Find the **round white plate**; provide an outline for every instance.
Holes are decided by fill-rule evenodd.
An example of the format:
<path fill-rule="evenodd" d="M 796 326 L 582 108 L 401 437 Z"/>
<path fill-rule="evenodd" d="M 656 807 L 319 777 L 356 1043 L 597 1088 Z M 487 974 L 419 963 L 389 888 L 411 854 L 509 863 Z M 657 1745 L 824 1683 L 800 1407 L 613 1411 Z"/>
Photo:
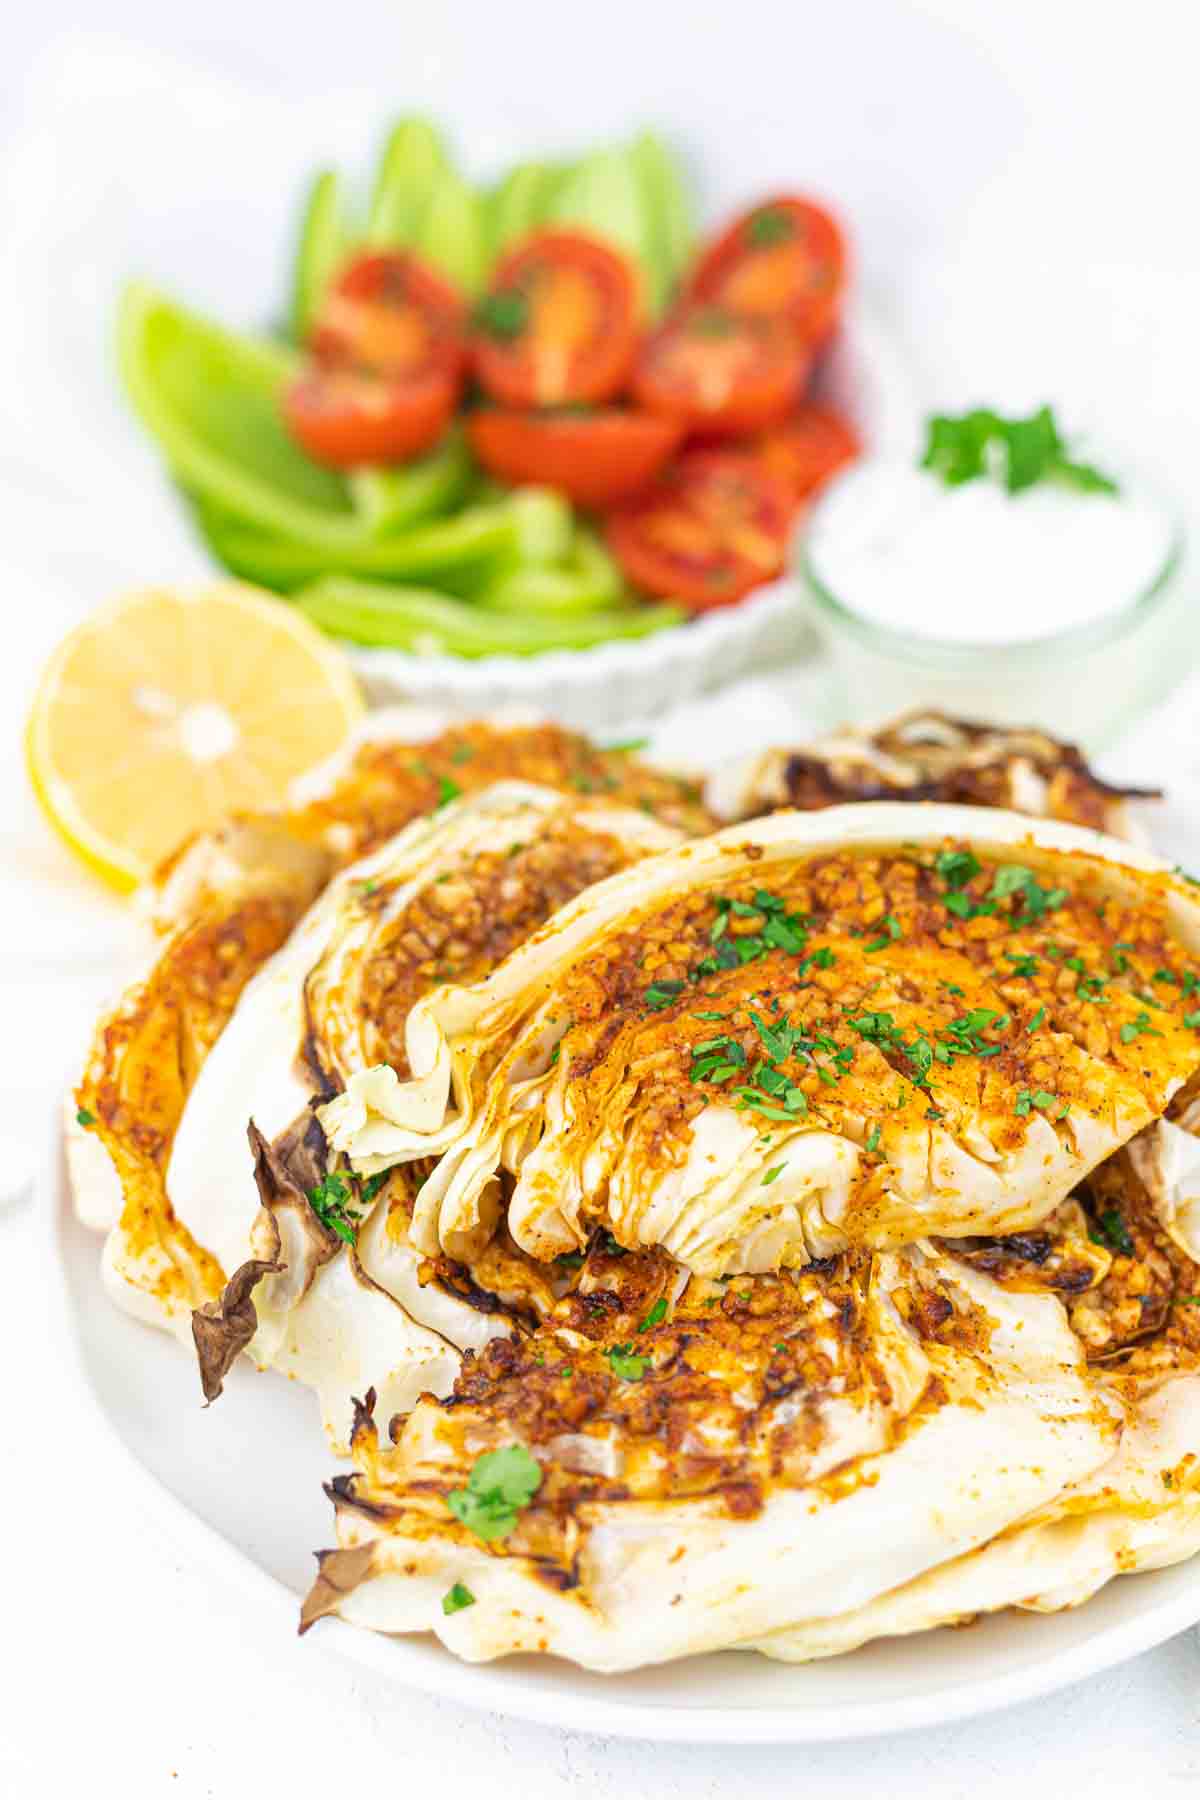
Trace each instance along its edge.
<path fill-rule="evenodd" d="M 1053 1692 L 1154 1646 L 1200 1620 L 1200 1563 L 1114 1581 L 1086 1607 L 1053 1616 L 1003 1615 L 971 1627 L 882 1642 L 829 1662 L 791 1666 L 732 1651 L 620 1676 L 591 1675 L 560 1661 L 523 1657 L 481 1666 L 462 1665 L 433 1639 L 381 1637 L 331 1619 L 319 1622 L 308 1641 L 314 1656 L 329 1648 L 406 1686 L 534 1722 L 624 1737 L 697 1742 L 817 1742 L 864 1737 L 961 1719 Z M 174 1341 L 117 1311 L 100 1288 L 98 1238 L 78 1224 L 70 1205 L 57 1120 L 39 1197 L 40 1236 L 78 1391 L 64 1402 L 96 1409 L 108 1426 L 112 1465 L 85 1478 L 136 1482 L 183 1552 L 273 1614 L 281 1635 L 295 1630 L 300 1597 L 310 1581 L 312 1549 L 331 1543 L 331 1513 L 319 1485 L 334 1472 L 310 1393 L 276 1375 L 235 1368 L 221 1402 L 203 1412 L 195 1367 Z"/>

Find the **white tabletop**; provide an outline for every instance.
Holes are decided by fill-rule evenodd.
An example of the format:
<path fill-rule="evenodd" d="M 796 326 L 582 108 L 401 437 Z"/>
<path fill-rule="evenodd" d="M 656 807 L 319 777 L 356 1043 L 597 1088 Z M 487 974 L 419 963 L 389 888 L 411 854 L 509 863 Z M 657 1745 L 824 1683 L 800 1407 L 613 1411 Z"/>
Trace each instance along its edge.
<path fill-rule="evenodd" d="M 0 665 L 0 987 L 6 1015 L 0 1058 L 0 1253 L 6 1271 L 0 1356 L 11 1455 L 0 1491 L 5 1679 L 0 1707 L 0 1792 L 33 1797 L 69 1791 L 233 1800 L 244 1794 L 308 1794 L 402 1782 L 407 1795 L 697 1799 L 825 1793 L 854 1796 L 1177 1793 L 1200 1785 L 1200 1638 L 1195 1631 L 1083 1687 L 993 1718 L 890 1740 L 808 1750 L 655 1748 L 521 1725 L 401 1691 L 330 1656 L 316 1632 L 301 1643 L 265 1625 L 241 1593 L 216 1588 L 177 1554 L 122 1484 L 89 1481 L 95 1423 L 59 1412 L 61 1348 L 47 1333 L 44 1296 L 27 1280 L 32 1224 L 29 1205 L 1 1206 L 31 1164 L 58 1077 L 133 951 L 129 913 L 82 874 L 46 831 L 24 789 L 18 734 L 36 666 L 105 576 L 86 534 L 39 538 L 11 484 L 5 518 L 6 646 Z M 1003 9 L 956 1 L 848 0 L 842 8 L 787 8 L 795 41 L 778 36 L 779 9 L 758 4 L 653 8 L 652 62 L 632 57 L 634 102 L 647 115 L 680 107 L 697 79 L 686 58 L 705 54 L 714 111 L 753 130 L 805 107 L 823 121 L 822 183 L 852 195 L 876 277 L 930 246 L 940 222 L 972 241 L 1015 214 L 1019 180 L 1050 195 L 1036 230 L 1074 240 L 1114 216 L 1145 278 L 1096 281 L 1097 306 L 1108 305 L 1091 357 L 1117 343 L 1112 389 L 1147 405 L 1167 441 L 1196 415 L 1174 354 L 1151 355 L 1173 319 L 1193 333 L 1200 258 L 1180 243 L 1195 163 L 1170 133 L 1191 101 L 1189 47 L 1171 35 L 1180 9 L 1148 0 L 1107 29 L 1105 10 L 1013 0 Z M 160 0 L 111 0 L 104 13 L 112 28 L 271 87 L 353 87 L 370 50 L 375 91 L 413 101 L 414 82 L 436 112 L 463 83 L 487 80 L 504 45 L 526 65 L 511 106 L 550 129 L 542 67 L 579 53 L 579 11 L 525 0 L 486 10 L 487 44 L 471 54 L 482 7 L 420 8 L 347 0 L 332 14 L 214 0 L 201 9 L 163 8 Z M 999 372 L 1013 335 L 983 329 L 953 297 L 981 286 L 960 270 L 960 283 L 927 282 L 926 300 L 943 304 L 942 354 L 974 368 L 986 350 Z M 23 50 L 43 52 L 81 13 L 71 0 L 44 0 L 9 23 L 0 101 L 12 103 Z M 1196 763 L 1194 694 L 1140 753 L 1186 797 L 1173 822 L 1185 825 Z M 1076 291 L 1058 282 L 1045 296 L 1044 327 L 1081 388 L 1086 330 Z M 870 147 L 828 144 L 829 96 L 806 66 L 813 31 L 835 82 L 854 85 L 855 128 L 872 132 Z M 606 6 L 601 58 L 615 67 L 614 37 L 634 46 L 651 8 Z M 1032 366 L 1044 342 L 1014 299 Z M 907 154 L 918 180 L 909 192 L 889 174 Z M 734 55 L 733 25 L 749 27 L 755 56 Z M 594 91 L 579 103 L 587 130 L 604 110 Z M 1060 82 L 1073 69 L 1070 106 Z"/>

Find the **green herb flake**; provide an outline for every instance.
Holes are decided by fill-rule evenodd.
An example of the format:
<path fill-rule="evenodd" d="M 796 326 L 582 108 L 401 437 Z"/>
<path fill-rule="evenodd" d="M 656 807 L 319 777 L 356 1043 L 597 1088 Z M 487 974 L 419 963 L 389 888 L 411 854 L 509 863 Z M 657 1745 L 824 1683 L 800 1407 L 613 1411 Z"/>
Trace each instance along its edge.
<path fill-rule="evenodd" d="M 1093 1240 L 1104 1244 L 1125 1256 L 1133 1256 L 1135 1247 L 1119 1209 L 1111 1208 L 1100 1215 L 1098 1221 L 1099 1235 L 1092 1233 Z"/>
<path fill-rule="evenodd" d="M 542 1483 L 543 1472 L 539 1463 L 523 1446 L 514 1445 L 482 1454 L 471 1467 L 465 1487 L 451 1491 L 447 1496 L 448 1509 L 464 1526 L 483 1541 L 493 1541 L 507 1536 L 515 1527 L 520 1512 L 529 1505 Z"/>
<path fill-rule="evenodd" d="M 529 299 L 516 287 L 499 290 L 484 296 L 475 307 L 475 325 L 484 335 L 502 342 L 514 340 L 525 332 L 529 322 Z"/>
<path fill-rule="evenodd" d="M 1115 494 L 1118 490 L 1113 480 L 1094 466 L 1070 457 L 1051 408 L 1045 405 L 1026 418 L 1004 418 L 992 409 L 977 408 L 958 416 L 933 414 L 927 421 L 926 448 L 920 465 L 939 476 L 949 487 L 980 479 L 999 480 L 1011 495 L 1047 481 L 1087 494 Z"/>
<path fill-rule="evenodd" d="M 763 1175 L 761 1185 L 765 1186 L 770 1185 L 785 1171 L 786 1165 L 780 1164 L 770 1169 Z"/>
<path fill-rule="evenodd" d="M 682 980 L 659 980 L 651 984 L 645 991 L 643 997 L 644 1003 L 649 1010 L 655 1012 L 664 1010 L 671 1006 L 684 990 L 685 984 Z"/>
<path fill-rule="evenodd" d="M 637 1329 L 639 1333 L 644 1333 L 659 1323 L 665 1318 L 667 1311 L 667 1302 L 665 1297 L 660 1297 L 652 1306 L 646 1315 L 639 1323 Z"/>
<path fill-rule="evenodd" d="M 786 241 L 797 233 L 797 222 L 791 213 L 780 208 L 765 207 L 753 214 L 744 228 L 746 242 L 755 248 L 767 248 Z"/>
<path fill-rule="evenodd" d="M 309 1193 L 308 1200 L 314 1214 L 325 1227 L 351 1246 L 356 1242 L 357 1230 L 363 1216 L 354 1209 L 351 1203 L 355 1197 L 348 1176 L 329 1172 Z"/>
<path fill-rule="evenodd" d="M 76 1112 L 76 1121 L 82 1128 L 87 1129 L 91 1127 L 96 1121 L 95 1115 L 85 1108 L 79 1108 Z"/>
<path fill-rule="evenodd" d="M 475 1604 L 475 1596 L 462 1582 L 456 1582 L 442 1597 L 441 1605 L 444 1616 L 450 1616 Z"/>
<path fill-rule="evenodd" d="M 1032 1035 L 1039 1029 L 1046 1019 L 1047 1013 L 1047 1007 L 1043 1004 L 1033 1016 L 1026 1027 L 1027 1034 Z"/>
<path fill-rule="evenodd" d="M 613 1374 L 623 1381 L 636 1382 L 642 1380 L 650 1360 L 647 1356 L 635 1354 L 630 1343 L 613 1346 L 605 1355 Z"/>
<path fill-rule="evenodd" d="M 438 808 L 443 807 L 462 796 L 463 789 L 449 776 L 442 774 L 439 778 Z"/>
<path fill-rule="evenodd" d="M 866 953 L 873 953 L 886 947 L 892 942 L 899 940 L 902 935 L 902 929 L 893 914 L 884 914 L 880 922 L 883 932 L 863 946 Z"/>
<path fill-rule="evenodd" d="M 935 859 L 934 868 L 939 877 L 945 882 L 948 889 L 953 891 L 963 889 L 971 879 L 980 872 L 982 866 L 976 856 L 969 850 L 956 851 L 941 851 Z"/>
<path fill-rule="evenodd" d="M 1120 1041 L 1126 1045 L 1130 1044 L 1142 1035 L 1162 1036 L 1161 1032 L 1152 1026 L 1148 1012 L 1143 1010 L 1137 1014 L 1134 1020 L 1123 1023 L 1120 1029 Z"/>
<path fill-rule="evenodd" d="M 878 1150 L 881 1138 L 881 1130 L 878 1124 L 875 1124 L 869 1133 L 865 1142 L 865 1150 L 869 1153 L 873 1153 Z"/>

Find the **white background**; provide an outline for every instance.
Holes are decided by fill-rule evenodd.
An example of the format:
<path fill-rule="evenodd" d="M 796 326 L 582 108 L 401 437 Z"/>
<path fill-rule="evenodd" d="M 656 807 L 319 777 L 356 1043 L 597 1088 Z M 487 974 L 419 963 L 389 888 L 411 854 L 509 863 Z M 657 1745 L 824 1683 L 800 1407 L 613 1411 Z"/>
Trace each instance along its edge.
<path fill-rule="evenodd" d="M 65 38 L 98 25 L 100 9 L 43 0 L 6 19 L 0 102 L 28 184 L 59 141 L 78 158 L 37 199 L 43 225 L 60 220 L 61 285 L 80 301 L 78 330 L 51 343 L 20 300 L 24 271 L 7 261 L 0 301 L 7 375 L 0 383 L 0 497 L 7 638 L 0 670 L 0 995 L 0 1146 L 7 1169 L 20 1169 L 39 1111 L 130 940 L 125 912 L 98 896 L 43 831 L 23 793 L 17 738 L 35 668 L 56 635 L 117 578 L 158 578 L 151 498 L 142 532 L 100 553 L 81 505 L 78 529 L 46 538 L 29 467 L 98 503 L 149 467 L 131 432 L 117 455 L 96 427 L 120 418 L 101 351 L 109 296 L 71 255 L 74 235 L 101 202 L 131 269 L 187 282 L 189 297 L 259 318 L 278 301 L 280 256 L 298 175 L 325 153 L 367 150 L 388 112 L 414 106 L 459 125 L 477 167 L 512 141 L 550 149 L 648 119 L 676 129 L 696 157 L 713 207 L 775 184 L 823 189 L 845 208 L 858 243 L 862 279 L 908 341 L 931 396 L 1061 402 L 1073 421 L 1129 444 L 1194 514 L 1194 444 L 1200 421 L 1197 28 L 1189 0 L 996 0 L 668 3 L 411 3 L 106 0 L 104 32 L 166 56 L 115 144 L 73 138 L 71 110 L 46 111 Z M 9 1456 L 0 1509 L 6 1568 L 0 1624 L 0 1793 L 219 1796 L 402 1784 L 407 1794 L 662 1797 L 836 1794 L 1184 1793 L 1200 1785 L 1200 1658 L 1194 1633 L 1081 1690 L 987 1721 L 900 1740 L 801 1752 L 650 1749 L 514 1725 L 396 1691 L 268 1628 L 236 1593 L 217 1591 L 173 1554 L 120 1487 L 89 1480 L 89 1420 L 62 1416 L 55 1404 L 55 1352 L 38 1292 L 23 1280 L 31 1221 L 17 1212 L 0 1222 L 6 1280 L 0 1346 Z M 265 133 L 249 158 L 241 151 L 249 89 Z M 311 140 L 298 141 L 293 101 L 313 96 Z M 10 260 L 23 240 L 15 228 L 0 243 Z M 172 118 L 172 94 L 187 92 L 187 116 Z M 163 206 L 163 165 L 179 191 Z"/>

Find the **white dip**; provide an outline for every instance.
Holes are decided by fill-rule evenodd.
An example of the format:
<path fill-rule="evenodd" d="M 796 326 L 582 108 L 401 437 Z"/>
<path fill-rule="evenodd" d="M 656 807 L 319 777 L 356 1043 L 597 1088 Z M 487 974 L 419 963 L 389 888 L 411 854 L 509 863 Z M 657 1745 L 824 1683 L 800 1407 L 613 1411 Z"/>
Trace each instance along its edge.
<path fill-rule="evenodd" d="M 888 630 L 951 643 L 995 645 L 1029 642 L 1067 632 L 1127 608 L 1154 584 L 1171 552 L 1174 532 L 1167 513 L 1147 497 L 1125 487 L 1116 495 L 1088 492 L 1046 481 L 1011 496 L 999 481 L 984 478 L 949 487 L 940 476 L 902 462 L 879 459 L 858 464 L 831 485 L 811 515 L 806 543 L 807 561 L 819 584 L 847 610 Z"/>

